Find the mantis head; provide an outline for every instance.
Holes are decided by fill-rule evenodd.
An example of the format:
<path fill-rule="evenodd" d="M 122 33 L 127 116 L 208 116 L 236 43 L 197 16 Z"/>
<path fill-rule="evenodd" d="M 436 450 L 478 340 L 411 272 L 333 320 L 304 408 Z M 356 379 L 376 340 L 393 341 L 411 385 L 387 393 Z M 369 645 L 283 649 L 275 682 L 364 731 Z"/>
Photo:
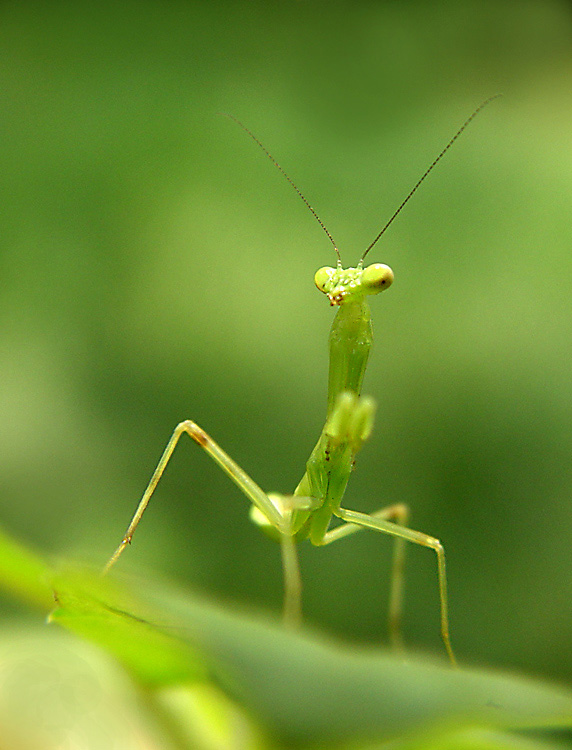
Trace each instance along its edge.
<path fill-rule="evenodd" d="M 379 263 L 373 264 L 363 268 L 360 263 L 357 267 L 343 268 L 340 263 L 336 268 L 328 267 L 322 267 L 316 272 L 314 280 L 318 289 L 328 296 L 331 305 L 341 305 L 351 301 L 356 301 L 366 295 L 376 294 L 390 286 L 394 279 L 393 271 L 389 266 Z"/>

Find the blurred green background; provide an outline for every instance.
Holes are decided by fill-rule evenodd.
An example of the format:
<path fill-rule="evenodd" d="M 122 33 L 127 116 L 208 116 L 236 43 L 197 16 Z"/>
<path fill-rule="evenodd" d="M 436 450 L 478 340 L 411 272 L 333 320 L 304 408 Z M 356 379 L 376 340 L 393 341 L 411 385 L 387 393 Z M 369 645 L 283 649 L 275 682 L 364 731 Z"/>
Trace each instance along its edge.
<path fill-rule="evenodd" d="M 480 102 L 499 91 L 505 94 L 478 117 L 377 246 L 370 259 L 391 264 L 397 277 L 393 289 L 372 302 L 376 341 L 364 388 L 381 402 L 375 433 L 361 454 L 344 505 L 367 512 L 399 500 L 411 505 L 413 527 L 440 537 L 448 553 L 452 637 L 461 661 L 515 668 L 556 678 L 572 678 L 572 300 L 572 7 L 566 2 L 282 2 L 1 3 L 0 10 L 0 404 L 0 516 L 6 529 L 53 555 L 103 564 L 118 542 L 174 425 L 183 418 L 196 419 L 265 489 L 287 492 L 295 487 L 324 420 L 328 333 L 333 312 L 312 284 L 316 267 L 335 261 L 330 244 L 294 192 L 241 130 L 218 112 L 232 112 L 254 130 L 298 184 L 332 232 L 347 263 L 354 263 L 441 148 Z M 120 568 L 165 574 L 200 592 L 248 607 L 279 612 L 282 592 L 278 547 L 250 526 L 247 502 L 203 453 L 187 443 L 181 446 Z M 384 641 L 390 541 L 365 533 L 323 550 L 302 546 L 305 609 L 308 622 L 353 643 Z M 440 653 L 436 564 L 430 550 L 408 549 L 405 633 L 408 644 Z"/>

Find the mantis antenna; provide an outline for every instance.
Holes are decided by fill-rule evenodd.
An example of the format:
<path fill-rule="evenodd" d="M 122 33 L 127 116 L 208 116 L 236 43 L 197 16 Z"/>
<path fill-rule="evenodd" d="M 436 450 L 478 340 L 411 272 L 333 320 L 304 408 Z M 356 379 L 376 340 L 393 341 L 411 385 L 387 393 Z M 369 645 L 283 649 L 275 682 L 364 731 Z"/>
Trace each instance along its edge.
<path fill-rule="evenodd" d="M 315 210 L 300 190 L 283 168 L 251 130 L 247 128 L 244 124 L 231 114 L 227 113 L 221 113 L 231 119 L 243 129 L 263 151 L 294 189 L 299 196 L 310 211 L 328 237 L 333 246 L 337 256 L 339 265 L 341 265 L 341 257 L 337 246 L 330 232 L 320 218 Z"/>
<path fill-rule="evenodd" d="M 496 94 L 487 99 L 477 107 L 426 170 L 372 242 L 367 248 L 359 261 L 360 266 L 369 252 L 375 245 L 415 193 L 429 174 L 480 111 L 492 101 L 498 98 L 503 94 Z M 221 113 L 231 119 L 245 131 L 263 151 L 294 189 L 312 214 L 328 237 L 334 248 L 340 265 L 341 265 L 341 257 L 337 246 L 331 234 L 312 206 L 297 186 L 282 167 L 252 131 L 233 115 L 228 113 Z"/>
<path fill-rule="evenodd" d="M 420 186 L 429 174 L 457 139 L 482 109 L 495 99 L 503 95 L 497 94 L 490 97 L 478 106 L 430 165 L 381 230 L 373 241 L 368 247 L 361 258 L 360 263 L 361 264 L 369 252 L 375 245 Z"/>

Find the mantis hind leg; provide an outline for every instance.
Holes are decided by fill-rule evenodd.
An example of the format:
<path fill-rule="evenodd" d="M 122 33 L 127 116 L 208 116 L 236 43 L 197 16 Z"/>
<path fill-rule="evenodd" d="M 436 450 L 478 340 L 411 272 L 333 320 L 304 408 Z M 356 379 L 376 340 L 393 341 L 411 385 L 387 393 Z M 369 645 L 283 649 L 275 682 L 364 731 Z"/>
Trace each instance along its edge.
<path fill-rule="evenodd" d="M 407 541 L 432 549 L 437 557 L 441 618 L 441 634 L 447 653 L 452 664 L 456 667 L 456 661 L 451 644 L 449 630 L 447 584 L 444 548 L 438 539 L 387 520 L 383 515 L 385 511 L 372 515 L 339 508 L 334 514 L 356 530 L 363 528 L 382 532 L 395 537 L 400 545 Z M 402 572 L 395 573 L 395 565 L 402 569 L 404 552 L 397 546 L 394 558 L 394 579 L 393 583 L 394 591 L 392 595 L 393 605 L 398 607 L 398 615 L 401 607 L 401 586 Z M 328 543 L 353 532 L 344 524 L 326 535 L 324 542 Z"/>
<path fill-rule="evenodd" d="M 300 626 L 302 620 L 301 597 L 301 579 L 296 541 L 293 536 L 289 535 L 281 534 L 280 540 L 281 548 L 284 585 L 284 593 L 283 616 L 284 623 L 287 627 L 296 628 Z"/>
<path fill-rule="evenodd" d="M 279 532 L 282 552 L 282 563 L 284 578 L 284 622 L 291 627 L 299 624 L 301 617 L 301 583 L 296 543 L 290 527 L 290 512 L 282 513 L 270 498 L 216 442 L 195 423 L 189 419 L 178 424 L 171 437 L 148 484 L 122 540 L 104 568 L 104 575 L 115 564 L 126 547 L 130 544 L 135 531 L 182 435 L 186 434 L 209 455 L 238 487 L 248 499 Z"/>

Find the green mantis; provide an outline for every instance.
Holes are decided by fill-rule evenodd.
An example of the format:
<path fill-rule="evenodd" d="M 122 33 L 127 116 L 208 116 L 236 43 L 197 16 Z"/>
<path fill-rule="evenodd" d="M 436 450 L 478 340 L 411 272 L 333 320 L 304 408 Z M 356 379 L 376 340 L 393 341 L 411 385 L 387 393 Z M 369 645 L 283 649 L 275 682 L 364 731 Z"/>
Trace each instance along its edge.
<path fill-rule="evenodd" d="M 479 111 L 495 97 L 491 97 L 476 109 L 428 168 L 364 253 L 356 267 L 344 268 L 335 241 L 310 204 L 259 140 L 239 122 L 235 120 L 263 150 L 300 196 L 333 244 L 337 258 L 337 267 L 323 267 L 316 272 L 314 280 L 317 287 L 337 309 L 329 338 L 330 354 L 327 414 L 325 424 L 307 463 L 304 475 L 291 495 L 265 493 L 216 442 L 193 421 L 187 419 L 176 426 L 122 540 L 105 567 L 108 572 L 130 541 L 181 436 L 186 434 L 210 456 L 239 488 L 251 503 L 251 520 L 280 542 L 284 580 L 284 617 L 287 624 L 294 625 L 301 621 L 301 582 L 296 543 L 307 538 L 315 546 L 327 545 L 365 528 L 391 535 L 395 540 L 391 579 L 389 614 L 390 639 L 395 646 L 401 646 L 401 620 L 405 542 L 411 542 L 433 550 L 437 558 L 442 638 L 451 662 L 455 662 L 449 634 L 445 553 L 441 542 L 432 536 L 408 528 L 408 510 L 405 504 L 394 504 L 371 514 L 346 509 L 341 505 L 357 453 L 372 432 L 376 402 L 360 393 L 373 338 L 368 298 L 388 288 L 394 280 L 392 269 L 378 262 L 364 267 L 364 259 L 434 167 Z M 340 523 L 331 528 L 332 518 L 338 518 Z"/>

